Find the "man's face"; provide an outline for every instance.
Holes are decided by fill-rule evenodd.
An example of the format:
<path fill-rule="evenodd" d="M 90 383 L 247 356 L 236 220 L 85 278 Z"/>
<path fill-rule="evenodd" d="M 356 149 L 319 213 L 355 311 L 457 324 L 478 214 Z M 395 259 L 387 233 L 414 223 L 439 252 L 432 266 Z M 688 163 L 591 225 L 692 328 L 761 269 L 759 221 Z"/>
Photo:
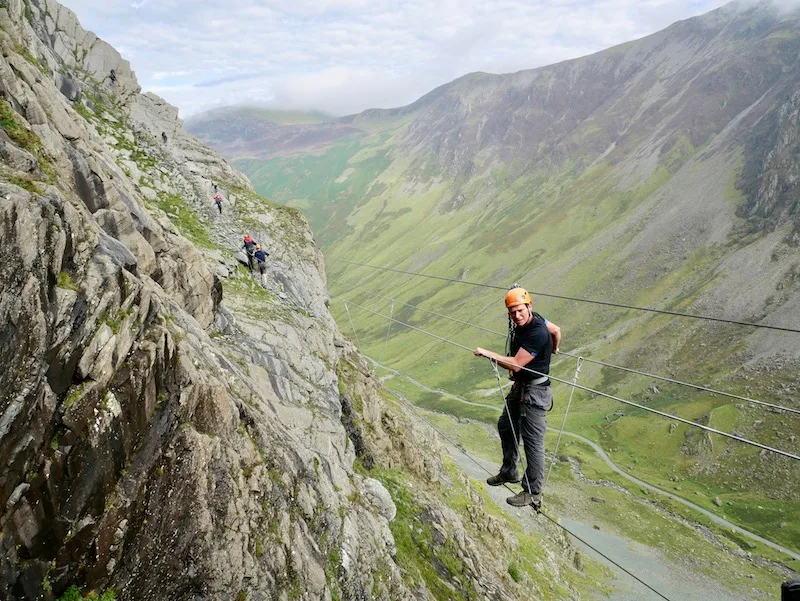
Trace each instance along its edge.
<path fill-rule="evenodd" d="M 531 314 L 529 305 L 524 304 L 519 304 L 508 308 L 508 312 L 509 316 L 517 326 L 524 326 L 530 319 Z"/>

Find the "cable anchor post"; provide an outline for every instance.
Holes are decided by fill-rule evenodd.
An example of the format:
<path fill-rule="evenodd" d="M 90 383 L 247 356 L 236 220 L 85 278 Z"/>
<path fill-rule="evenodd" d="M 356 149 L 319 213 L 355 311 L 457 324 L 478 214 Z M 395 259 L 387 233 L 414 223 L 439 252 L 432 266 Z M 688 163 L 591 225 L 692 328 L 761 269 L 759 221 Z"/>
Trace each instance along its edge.
<path fill-rule="evenodd" d="M 386 348 L 388 344 L 388 339 L 390 334 L 391 328 L 393 321 L 393 314 L 395 306 L 395 302 L 396 301 L 392 300 L 390 312 L 390 315 L 387 326 L 387 330 L 385 338 L 383 351 L 381 354 L 381 359 L 380 363 L 384 362 L 386 352 Z"/>

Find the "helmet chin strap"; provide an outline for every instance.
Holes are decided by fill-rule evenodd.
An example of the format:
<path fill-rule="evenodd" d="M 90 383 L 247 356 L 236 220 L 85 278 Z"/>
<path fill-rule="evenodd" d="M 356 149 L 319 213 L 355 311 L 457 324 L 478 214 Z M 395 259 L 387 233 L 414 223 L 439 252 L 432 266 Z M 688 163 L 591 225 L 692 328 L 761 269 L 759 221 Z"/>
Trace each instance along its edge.
<path fill-rule="evenodd" d="M 506 342 L 506 355 L 510 357 L 511 351 L 512 342 L 516 328 L 518 327 L 511 316 L 509 314 L 508 319 L 508 332 Z M 525 304 L 528 311 L 528 315 L 524 325 L 527 325 L 532 319 L 533 312 L 532 309 L 532 305 Z"/>
<path fill-rule="evenodd" d="M 522 325 L 527 325 L 531 322 L 533 318 L 533 314 L 532 305 L 530 304 L 526 304 L 527 312 L 527 317 L 524 324 Z"/>

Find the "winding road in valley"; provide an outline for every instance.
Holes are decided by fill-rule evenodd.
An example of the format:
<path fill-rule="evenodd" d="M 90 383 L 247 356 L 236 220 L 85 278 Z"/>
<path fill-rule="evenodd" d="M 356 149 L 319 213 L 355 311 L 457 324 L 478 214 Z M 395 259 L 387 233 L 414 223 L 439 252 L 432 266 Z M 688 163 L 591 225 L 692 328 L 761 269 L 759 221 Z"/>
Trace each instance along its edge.
<path fill-rule="evenodd" d="M 677 495 L 643 481 L 629 474 L 616 465 L 601 447 L 584 436 L 564 430 L 563 434 L 572 438 L 579 440 L 593 449 L 598 456 L 603 460 L 610 469 L 631 482 L 642 488 L 667 497 L 707 517 L 717 524 L 761 543 L 796 560 L 800 560 L 800 553 L 796 552 L 760 536 L 726 520 L 714 513 Z M 405 378 L 416 386 L 426 391 L 440 394 L 450 399 L 473 406 L 485 407 L 497 410 L 496 406 L 473 402 L 458 396 L 437 389 L 433 389 L 396 370 L 392 369 L 372 360 L 374 364 L 393 373 L 397 377 Z M 550 430 L 557 433 L 556 429 Z"/>
<path fill-rule="evenodd" d="M 591 447 L 595 452 L 613 471 L 644 489 L 663 495 L 706 516 L 719 525 L 746 536 L 795 559 L 800 560 L 800 554 L 762 537 L 730 522 L 712 512 L 668 491 L 647 483 L 635 477 L 624 471 L 613 462 L 601 447 L 592 441 L 578 434 L 563 430 L 564 435 L 577 439 Z M 553 429 L 555 433 L 559 432 Z"/>

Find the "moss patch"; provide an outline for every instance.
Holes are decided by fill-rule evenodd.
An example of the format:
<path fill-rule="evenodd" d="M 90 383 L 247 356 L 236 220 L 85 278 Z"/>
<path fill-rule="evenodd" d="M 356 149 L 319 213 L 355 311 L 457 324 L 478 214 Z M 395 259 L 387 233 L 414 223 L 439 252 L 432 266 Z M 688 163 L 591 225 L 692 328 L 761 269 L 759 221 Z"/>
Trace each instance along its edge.
<path fill-rule="evenodd" d="M 397 560 L 405 572 L 405 578 L 411 583 L 423 583 L 435 598 L 466 601 L 477 596 L 454 546 L 454 542 L 449 538 L 442 544 L 435 543 L 430 522 L 424 519 L 426 508 L 414 499 L 401 472 L 376 468 L 369 472 L 371 476 L 381 481 L 390 493 L 397 509 L 397 515 L 390 525 L 397 549 Z"/>
<path fill-rule="evenodd" d="M 9 182 L 33 194 L 40 195 L 43 193 L 42 188 L 38 185 L 34 179 L 28 176 L 21 176 L 14 174 L 7 176 Z"/>
<path fill-rule="evenodd" d="M 58 273 L 57 283 L 57 287 L 70 290 L 77 292 L 79 291 L 77 284 L 73 281 L 71 275 L 66 272 L 62 271 Z"/>
<path fill-rule="evenodd" d="M 57 600 L 60 601 L 115 601 L 117 597 L 116 592 L 112 589 L 106 591 L 101 594 L 93 591 L 88 592 L 86 595 L 83 595 L 80 588 L 73 585 Z"/>
<path fill-rule="evenodd" d="M 167 193 L 162 191 L 158 193 L 156 204 L 159 208 L 165 212 L 181 233 L 190 240 L 195 243 L 206 248 L 215 248 L 216 246 L 210 238 L 208 232 L 199 219 L 197 214 L 183 198 L 177 194 Z"/>
<path fill-rule="evenodd" d="M 0 103 L 0 125 L 12 141 L 15 144 L 31 153 L 36 159 L 47 181 L 51 181 L 54 175 L 54 171 L 52 162 L 46 153 L 40 139 L 33 131 L 22 125 L 17 114 L 4 99 Z"/>
<path fill-rule="evenodd" d="M 40 61 L 30 54 L 26 48 L 20 45 L 16 45 L 15 48 L 16 52 L 32 65 L 38 69 L 41 73 L 47 77 L 50 77 L 51 74 L 48 68 L 40 62 Z"/>

